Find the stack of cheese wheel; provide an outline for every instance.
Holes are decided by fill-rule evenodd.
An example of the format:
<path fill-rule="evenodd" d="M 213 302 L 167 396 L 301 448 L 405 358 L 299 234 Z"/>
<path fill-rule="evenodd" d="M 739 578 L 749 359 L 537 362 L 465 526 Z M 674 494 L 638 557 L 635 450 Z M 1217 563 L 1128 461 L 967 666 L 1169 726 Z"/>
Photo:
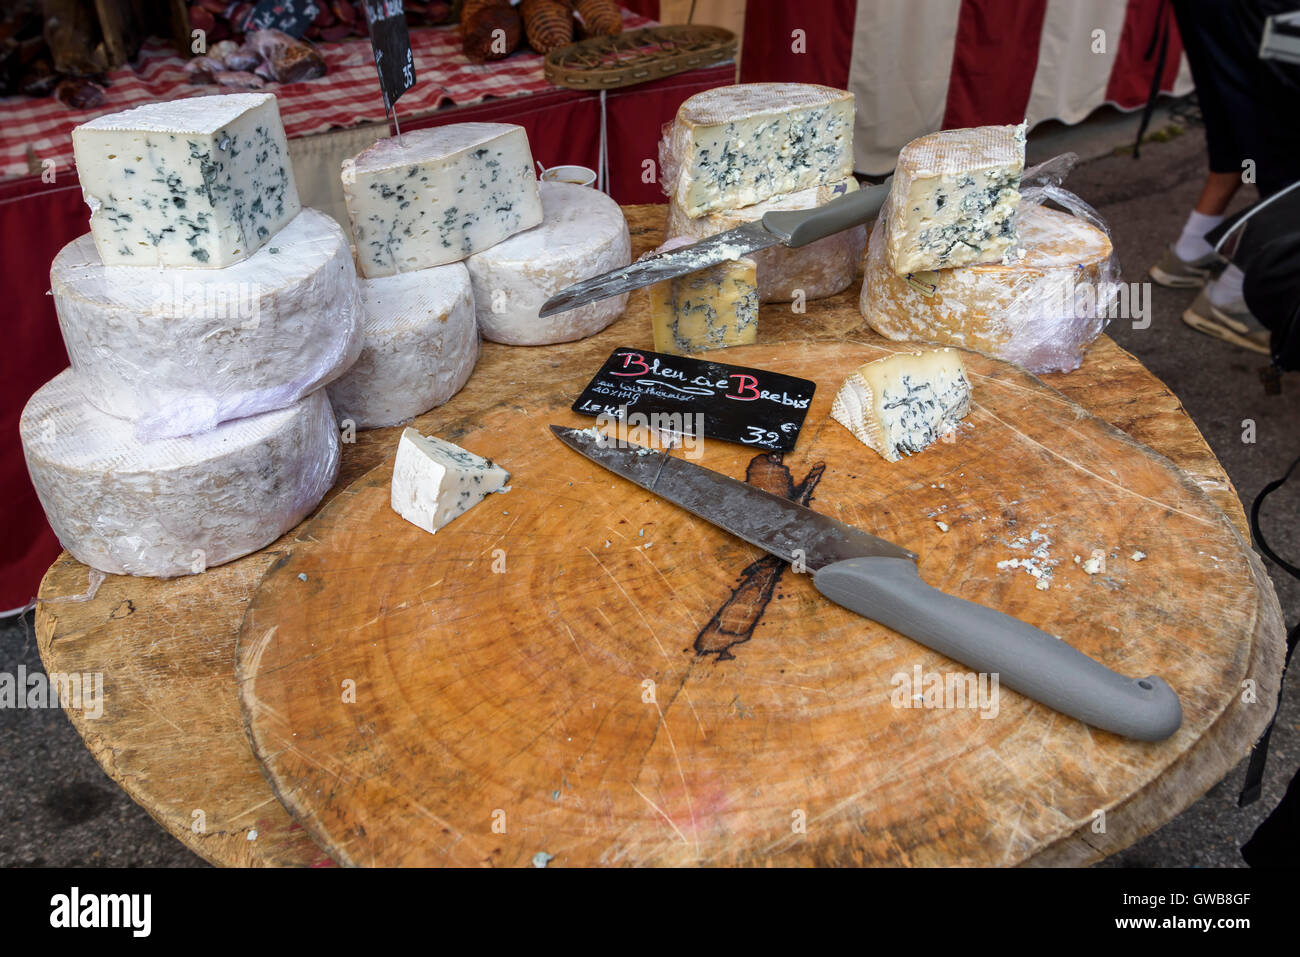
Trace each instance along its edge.
<path fill-rule="evenodd" d="M 762 218 L 768 211 L 816 208 L 859 187 L 853 175 L 853 97 L 849 92 L 816 85 L 764 83 L 722 87 L 696 94 L 682 104 L 673 123 L 666 127 L 660 147 L 661 181 L 669 201 L 667 239 L 699 240 Z M 758 296 L 761 302 L 801 301 L 834 295 L 852 284 L 865 244 L 865 228 L 859 225 L 795 250 L 778 245 L 752 254 L 757 273 Z M 717 337 L 692 344 L 687 352 L 717 347 Z M 663 309 L 679 298 L 665 294 L 653 299 Z M 672 316 L 651 317 L 657 329 L 673 322 Z"/>
<path fill-rule="evenodd" d="M 53 529 L 73 556 L 105 572 L 152 576 L 189 575 L 260 549 L 300 521 L 331 487 L 338 467 L 340 439 L 324 386 L 353 364 L 361 348 L 361 300 L 346 235 L 330 218 L 300 205 L 277 105 L 269 94 L 231 94 L 151 104 L 93 120 L 72 131 L 78 174 L 91 212 L 91 233 L 64 247 L 51 266 L 51 290 L 72 367 L 38 390 L 20 417 L 20 434 L 32 480 Z"/>
<path fill-rule="evenodd" d="M 461 386 L 478 353 L 467 344 L 466 328 L 500 343 L 543 346 L 588 336 L 604 328 L 622 313 L 626 297 L 540 319 L 539 307 L 562 287 L 630 262 L 630 242 L 626 222 L 618 205 L 597 191 L 564 183 L 538 183 L 524 128 L 512 124 L 466 123 L 433 128 L 379 141 L 343 164 L 342 180 L 366 305 L 366 340 L 361 362 L 331 392 L 365 427 L 390 423 L 394 416 L 432 407 Z M 423 335 L 424 362 L 415 365 L 403 352 Z M 410 400 L 398 409 L 383 394 L 404 391 Z"/>
<path fill-rule="evenodd" d="M 1066 213 L 1022 203 L 1019 189 L 1024 160 L 1024 125 L 939 131 L 910 142 L 901 152 L 888 199 L 870 239 L 859 307 L 871 328 L 892 339 L 929 341 L 977 350 L 1019 364 L 1031 372 L 1070 371 L 1080 366 L 1084 352 L 1105 326 L 1102 317 L 1113 291 L 1112 246 L 1106 234 L 1088 221 Z"/>
<path fill-rule="evenodd" d="M 921 340 L 968 348 L 1011 361 L 1034 373 L 1078 369 L 1087 346 L 1099 335 L 1104 324 L 1094 297 L 1108 285 L 1107 267 L 1113 248 L 1104 232 L 1070 214 L 1038 206 L 1022 210 L 1018 218 L 1019 243 L 1023 251 L 1013 262 L 969 265 L 900 277 L 888 264 L 885 248 L 886 228 L 872 232 L 860 305 L 869 326 L 888 338 L 902 341 Z"/>

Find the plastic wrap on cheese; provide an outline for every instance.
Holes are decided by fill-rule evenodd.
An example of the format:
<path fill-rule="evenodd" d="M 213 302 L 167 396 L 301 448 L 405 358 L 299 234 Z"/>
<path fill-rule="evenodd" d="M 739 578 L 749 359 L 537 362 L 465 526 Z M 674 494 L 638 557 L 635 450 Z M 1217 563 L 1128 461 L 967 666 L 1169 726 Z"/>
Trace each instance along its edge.
<path fill-rule="evenodd" d="M 886 252 L 889 226 L 888 201 L 869 240 L 860 306 L 867 323 L 880 334 L 897 341 L 929 341 L 976 350 L 1017 364 L 1034 373 L 1071 371 L 1080 365 L 1086 348 L 1102 333 L 1118 293 L 1119 268 L 1105 225 L 1086 203 L 1064 189 L 1050 183 L 1026 194 L 1018 211 L 1017 258 L 1008 263 L 979 264 L 899 276 L 891 269 Z M 1068 207 L 1070 213 L 1040 205 L 1046 199 Z"/>
<path fill-rule="evenodd" d="M 218 271 L 104 265 L 89 234 L 69 244 L 56 256 L 51 269 L 51 288 L 69 359 L 88 400 L 101 411 L 131 421 L 141 441 L 210 431 L 219 423 L 287 406 L 343 374 L 357 358 L 362 344 L 362 305 L 355 269 L 345 235 L 333 218 L 307 208 L 251 257 Z"/>
<path fill-rule="evenodd" d="M 320 390 L 285 408 L 226 423 L 202 435 L 142 442 L 135 437 L 128 423 L 98 411 L 84 399 L 73 370 L 65 370 L 35 393 L 22 413 L 19 431 L 30 476 L 50 524 L 64 547 L 78 560 L 106 573 L 161 577 L 195 574 L 251 553 L 273 542 L 308 515 L 334 483 L 341 450 L 336 422 L 325 392 Z"/>
<path fill-rule="evenodd" d="M 750 254 L 757 267 L 759 297 L 761 302 L 788 302 L 801 292 L 805 301 L 835 295 L 852 284 L 865 246 L 866 226 L 856 226 L 799 248 L 776 245 Z M 768 211 L 814 209 L 859 188 L 856 178 L 850 176 L 835 184 L 819 186 L 772 198 L 756 205 L 734 210 L 720 210 L 695 218 L 688 217 L 676 200 L 669 200 L 666 235 L 669 239 L 684 237 L 696 241 L 762 218 Z"/>

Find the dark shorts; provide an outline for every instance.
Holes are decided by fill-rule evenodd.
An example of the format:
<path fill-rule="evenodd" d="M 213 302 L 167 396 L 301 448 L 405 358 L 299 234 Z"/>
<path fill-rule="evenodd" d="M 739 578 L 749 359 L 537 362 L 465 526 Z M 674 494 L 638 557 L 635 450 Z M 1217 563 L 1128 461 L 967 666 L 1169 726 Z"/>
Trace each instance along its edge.
<path fill-rule="evenodd" d="M 1259 48 L 1265 16 L 1300 8 L 1300 0 L 1173 0 L 1174 10 L 1193 76 L 1206 128 L 1210 171 L 1218 173 L 1243 173 L 1245 160 L 1254 160 L 1256 185 L 1265 197 L 1300 179 L 1300 67 L 1259 58 Z"/>

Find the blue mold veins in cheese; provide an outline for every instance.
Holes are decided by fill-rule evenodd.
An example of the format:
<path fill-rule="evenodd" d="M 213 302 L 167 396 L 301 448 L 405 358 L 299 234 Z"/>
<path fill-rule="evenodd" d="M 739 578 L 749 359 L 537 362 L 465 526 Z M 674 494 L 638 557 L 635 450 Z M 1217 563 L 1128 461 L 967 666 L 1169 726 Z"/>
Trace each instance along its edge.
<path fill-rule="evenodd" d="M 530 149 L 524 129 L 513 124 L 461 123 L 408 133 L 401 140 L 384 138 L 343 164 L 341 176 L 360 269 L 370 279 L 460 261 L 542 221 L 543 211 Z"/>
<path fill-rule="evenodd" d="M 90 227 L 104 265 L 221 268 L 240 262 L 258 250 L 297 215 L 301 208 L 276 100 L 272 94 L 248 93 L 190 98 L 146 105 L 98 118 L 75 128 L 72 134 L 78 174 L 91 215 Z"/>
<path fill-rule="evenodd" d="M 865 364 L 850 374 L 833 401 L 831 415 L 863 442 L 891 462 L 924 449 L 956 428 L 958 423 L 969 412 L 970 388 L 960 356 L 954 349 L 940 349 L 914 354 L 901 353 Z"/>
<path fill-rule="evenodd" d="M 999 262 L 1013 250 L 1016 240 L 1016 212 L 1020 197 L 1019 186 L 1024 163 L 1024 124 L 1020 126 L 995 126 L 939 131 L 911 141 L 900 153 L 891 190 L 888 255 L 891 266 L 898 275 L 976 263 Z"/>
<path fill-rule="evenodd" d="M 818 85 L 762 83 L 720 87 L 691 96 L 680 106 L 662 157 L 669 193 L 687 217 L 698 217 L 714 210 L 748 207 L 775 196 L 843 180 L 853 173 L 853 146 L 854 102 L 852 93 Z"/>

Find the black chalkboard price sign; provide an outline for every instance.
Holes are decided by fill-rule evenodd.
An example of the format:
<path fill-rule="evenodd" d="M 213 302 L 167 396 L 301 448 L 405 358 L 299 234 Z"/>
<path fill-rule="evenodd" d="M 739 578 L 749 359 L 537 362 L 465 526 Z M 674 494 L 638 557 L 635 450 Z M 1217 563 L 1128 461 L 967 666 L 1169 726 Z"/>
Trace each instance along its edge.
<path fill-rule="evenodd" d="M 616 349 L 571 407 L 580 414 L 613 418 L 662 432 L 728 441 L 770 451 L 792 451 L 816 388 L 814 382 L 774 372 L 625 347 Z"/>
<path fill-rule="evenodd" d="M 367 20 L 377 70 L 384 99 L 386 112 L 391 113 L 398 98 L 415 84 L 416 77 L 408 30 L 401 0 L 363 0 L 362 4 Z"/>
<path fill-rule="evenodd" d="M 324 0 L 260 0 L 255 5 L 240 29 L 247 32 L 260 29 L 276 29 L 296 38 L 301 38 L 313 21 L 320 13 L 320 4 Z"/>

